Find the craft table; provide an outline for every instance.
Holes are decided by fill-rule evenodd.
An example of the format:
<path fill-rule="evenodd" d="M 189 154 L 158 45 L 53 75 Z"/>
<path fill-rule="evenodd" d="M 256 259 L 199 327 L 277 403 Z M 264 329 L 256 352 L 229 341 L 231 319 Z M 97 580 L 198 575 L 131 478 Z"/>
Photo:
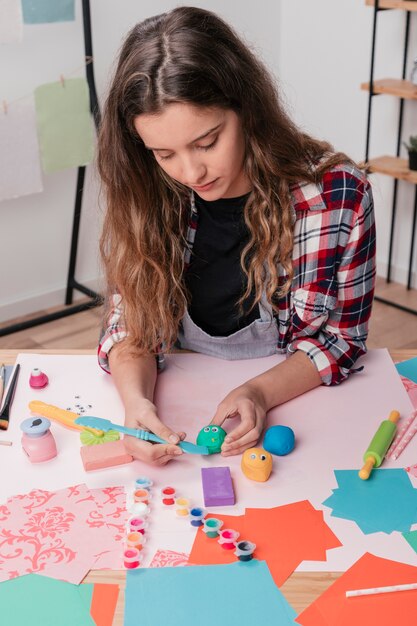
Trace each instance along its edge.
<path fill-rule="evenodd" d="M 280 589 L 298 614 L 310 604 L 332 584 L 341 574 L 340 572 L 294 572 Z M 125 571 L 96 571 L 92 570 L 85 578 L 85 582 L 96 583 L 117 583 L 120 587 L 119 600 L 114 619 L 113 626 L 123 626 Z M 94 354 L 94 350 L 39 350 L 35 349 L 29 350 L 9 350 L 0 350 L 0 363 L 13 364 L 19 353 L 56 354 L 60 355 L 64 354 L 73 355 Z M 417 356 L 417 350 L 407 349 L 409 350 L 391 350 L 390 355 L 394 362 L 402 361 Z"/>

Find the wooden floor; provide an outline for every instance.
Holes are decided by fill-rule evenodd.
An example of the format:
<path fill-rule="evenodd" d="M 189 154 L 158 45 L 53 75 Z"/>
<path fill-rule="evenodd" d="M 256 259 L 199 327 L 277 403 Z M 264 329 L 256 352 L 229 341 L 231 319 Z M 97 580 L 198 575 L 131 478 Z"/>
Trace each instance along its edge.
<path fill-rule="evenodd" d="M 2 337 L 0 337 L 0 348 L 21 349 L 28 349 L 32 350 L 53 348 L 62 349 L 94 349 L 97 345 L 101 325 L 102 313 L 101 308 L 95 308 L 88 311 L 80 313 Z M 417 316 L 375 301 L 370 326 L 368 348 L 378 348 L 385 347 L 389 349 L 417 348 Z M 407 291 L 404 286 L 393 283 L 387 285 L 383 279 L 377 279 L 377 295 L 391 301 L 396 301 L 404 306 L 417 310 L 417 290 Z M 28 318 L 20 318 L 0 325 L 0 329 L 10 324 Z M 37 315 L 49 313 L 55 309 L 51 309 L 47 311 L 37 312 Z"/>

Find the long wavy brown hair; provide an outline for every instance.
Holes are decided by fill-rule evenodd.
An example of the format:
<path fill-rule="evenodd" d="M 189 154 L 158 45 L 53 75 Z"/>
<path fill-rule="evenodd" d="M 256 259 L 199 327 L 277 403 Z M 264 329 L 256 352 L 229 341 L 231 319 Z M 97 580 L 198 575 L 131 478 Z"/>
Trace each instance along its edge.
<path fill-rule="evenodd" d="M 145 20 L 132 29 L 124 42 L 104 110 L 98 145 L 98 166 L 106 199 L 106 211 L 100 245 L 109 291 L 119 291 L 123 309 L 123 322 L 128 332 L 127 345 L 140 354 L 152 354 L 162 342 L 169 348 L 176 341 L 179 323 L 187 308 L 187 295 L 183 280 L 185 240 L 190 212 L 190 190 L 167 176 L 143 143 L 134 127 L 134 119 L 140 114 L 161 112 L 168 103 L 183 102 L 204 107 L 218 107 L 235 111 L 240 119 L 246 143 L 244 169 L 253 187 L 244 210 L 244 218 L 250 234 L 250 240 L 242 253 L 241 264 L 247 276 L 247 286 L 239 305 L 253 292 L 255 296 L 254 305 L 260 301 L 264 289 L 275 311 L 278 298 L 289 291 L 292 279 L 293 224 L 290 194 L 291 185 L 302 182 L 318 182 L 327 169 L 348 158 L 334 151 L 329 144 L 315 139 L 300 131 L 287 115 L 280 101 L 274 81 L 264 66 L 226 23 L 213 13 L 199 8 L 179 7 L 169 12 Z M 285 280 L 279 280 L 278 268 L 281 264 Z"/>

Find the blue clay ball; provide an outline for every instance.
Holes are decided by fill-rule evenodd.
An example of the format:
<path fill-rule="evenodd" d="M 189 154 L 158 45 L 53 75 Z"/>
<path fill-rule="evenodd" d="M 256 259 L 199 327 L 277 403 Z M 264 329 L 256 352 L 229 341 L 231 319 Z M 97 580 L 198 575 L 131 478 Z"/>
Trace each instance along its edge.
<path fill-rule="evenodd" d="M 293 430 L 287 426 L 279 425 L 270 427 L 266 430 L 263 443 L 263 448 L 272 454 L 280 456 L 286 455 L 294 449 L 295 443 L 295 436 Z"/>

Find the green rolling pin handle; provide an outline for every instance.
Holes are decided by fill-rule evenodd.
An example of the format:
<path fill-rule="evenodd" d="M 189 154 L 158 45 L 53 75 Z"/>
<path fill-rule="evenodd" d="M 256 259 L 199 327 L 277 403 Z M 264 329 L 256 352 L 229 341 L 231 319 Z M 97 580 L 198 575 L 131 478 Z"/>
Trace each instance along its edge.
<path fill-rule="evenodd" d="M 397 425 L 400 415 L 398 411 L 394 410 L 390 414 L 387 420 L 384 420 L 380 425 L 365 453 L 363 459 L 365 464 L 359 472 L 359 477 L 364 480 L 368 479 L 374 467 L 378 467 L 381 465 L 387 451 L 394 437 Z"/>

